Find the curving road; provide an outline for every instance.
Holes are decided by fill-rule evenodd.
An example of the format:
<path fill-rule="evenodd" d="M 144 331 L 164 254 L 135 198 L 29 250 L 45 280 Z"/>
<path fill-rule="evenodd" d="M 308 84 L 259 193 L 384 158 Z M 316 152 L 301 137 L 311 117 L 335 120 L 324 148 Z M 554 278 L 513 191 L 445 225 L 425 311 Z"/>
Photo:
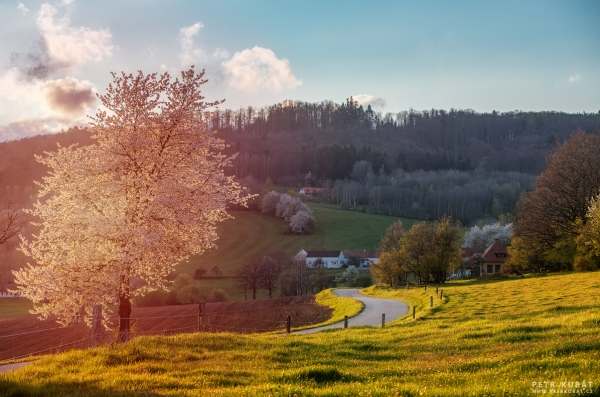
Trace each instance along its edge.
<path fill-rule="evenodd" d="M 386 319 L 386 323 L 403 316 L 409 312 L 409 306 L 404 302 L 396 300 L 376 298 L 368 297 L 359 293 L 357 289 L 336 289 L 332 292 L 338 296 L 354 298 L 363 302 L 365 306 L 363 311 L 358 315 L 348 319 L 348 326 L 380 326 L 382 321 L 382 313 L 385 313 Z M 296 333 L 308 334 L 317 332 L 328 329 L 343 328 L 345 323 L 343 321 L 329 325 L 294 332 Z"/>

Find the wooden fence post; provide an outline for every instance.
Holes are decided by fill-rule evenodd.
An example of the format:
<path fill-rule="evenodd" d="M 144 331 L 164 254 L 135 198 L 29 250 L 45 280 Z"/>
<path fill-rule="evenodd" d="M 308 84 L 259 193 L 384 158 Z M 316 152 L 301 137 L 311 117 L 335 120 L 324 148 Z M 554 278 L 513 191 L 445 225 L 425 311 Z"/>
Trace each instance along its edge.
<path fill-rule="evenodd" d="M 425 284 L 424 289 L 425 292 L 427 289 L 427 284 Z"/>
<path fill-rule="evenodd" d="M 199 303 L 198 306 L 198 322 L 197 329 L 198 327 L 198 332 L 201 332 L 202 330 L 203 322 L 203 318 L 205 307 L 205 303 Z"/>
<path fill-rule="evenodd" d="M 443 297 L 443 290 L 440 290 L 440 299 L 444 298 Z"/>
<path fill-rule="evenodd" d="M 433 296 L 430 296 L 430 307 L 433 307 Z"/>
<path fill-rule="evenodd" d="M 102 327 L 102 306 L 97 304 L 93 306 L 92 330 L 92 348 L 97 346 L 103 332 Z"/>
<path fill-rule="evenodd" d="M 289 334 L 291 331 L 291 316 L 287 316 L 286 329 L 287 333 Z"/>
<path fill-rule="evenodd" d="M 417 307 L 413 306 L 413 319 L 415 319 L 416 313 L 416 308 Z"/>
<path fill-rule="evenodd" d="M 385 326 L 385 313 L 382 313 L 382 328 L 386 327 Z"/>
<path fill-rule="evenodd" d="M 348 316 L 344 316 L 344 328 L 348 328 Z"/>

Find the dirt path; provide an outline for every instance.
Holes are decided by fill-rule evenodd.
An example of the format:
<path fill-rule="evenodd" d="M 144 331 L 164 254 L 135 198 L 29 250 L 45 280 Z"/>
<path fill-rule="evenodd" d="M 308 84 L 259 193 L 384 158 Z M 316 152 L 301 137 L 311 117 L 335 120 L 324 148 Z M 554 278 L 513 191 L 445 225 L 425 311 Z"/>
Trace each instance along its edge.
<path fill-rule="evenodd" d="M 396 300 L 375 298 L 368 297 L 359 293 L 358 289 L 337 289 L 332 292 L 338 296 L 354 298 L 364 303 L 365 307 L 363 311 L 358 315 L 348 320 L 348 326 L 381 326 L 382 320 L 382 314 L 385 314 L 386 323 L 392 321 L 405 315 L 409 312 L 409 306 L 404 302 Z M 325 326 L 299 331 L 297 333 L 309 334 L 328 329 L 343 328 L 345 323 L 342 321 L 337 323 Z"/>

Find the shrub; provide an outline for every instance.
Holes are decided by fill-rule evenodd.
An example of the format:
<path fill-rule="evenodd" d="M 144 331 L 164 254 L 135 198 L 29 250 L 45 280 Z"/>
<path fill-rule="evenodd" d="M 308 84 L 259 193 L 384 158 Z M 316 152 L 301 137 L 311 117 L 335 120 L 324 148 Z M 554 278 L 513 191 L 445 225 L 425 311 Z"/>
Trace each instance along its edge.
<path fill-rule="evenodd" d="M 365 288 L 370 286 L 373 285 L 373 280 L 370 274 L 361 274 L 356 277 L 356 278 L 354 282 L 354 286 L 361 288 Z"/>
<path fill-rule="evenodd" d="M 200 279 L 207 274 L 207 269 L 203 268 L 197 268 L 194 273 L 194 279 L 200 280 L 198 279 Z"/>
<path fill-rule="evenodd" d="M 213 297 L 215 302 L 224 302 L 228 301 L 228 297 L 225 291 L 224 290 L 219 288 L 220 289 L 214 289 L 212 293 Z"/>

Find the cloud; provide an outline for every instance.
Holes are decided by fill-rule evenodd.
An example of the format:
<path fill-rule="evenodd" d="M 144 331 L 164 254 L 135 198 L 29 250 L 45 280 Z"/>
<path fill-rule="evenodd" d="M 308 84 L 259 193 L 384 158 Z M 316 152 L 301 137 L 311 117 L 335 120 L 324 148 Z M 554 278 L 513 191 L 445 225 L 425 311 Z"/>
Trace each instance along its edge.
<path fill-rule="evenodd" d="M 69 64 L 63 64 L 52 61 L 49 57 L 46 49 L 46 45 L 41 38 L 33 44 L 31 51 L 24 53 L 12 53 L 10 61 L 12 67 L 17 67 L 28 79 L 44 79 L 60 70 L 64 68 L 68 68 Z"/>
<path fill-rule="evenodd" d="M 0 123 L 5 126 L 21 123 L 25 120 L 42 120 L 44 125 L 48 132 L 53 132 L 69 126 L 88 124 L 85 115 L 88 109 L 96 103 L 96 87 L 91 82 L 70 77 L 50 80 L 32 79 L 27 79 L 18 68 L 13 67 L 0 77 L 0 85 L 2 89 L 0 93 Z"/>
<path fill-rule="evenodd" d="M 29 10 L 23 3 L 19 2 L 18 3 L 18 8 L 21 12 L 24 15 L 29 12 Z"/>
<path fill-rule="evenodd" d="M 278 59 L 272 50 L 255 46 L 254 48 L 235 53 L 231 59 L 221 63 L 223 73 L 228 77 L 230 86 L 245 91 L 253 91 L 265 88 L 275 92 L 281 91 L 287 88 L 294 88 L 302 84 L 302 81 L 297 79 L 293 74 L 288 59 Z"/>
<path fill-rule="evenodd" d="M 361 94 L 353 96 L 353 99 L 365 107 L 371 105 L 372 108 L 381 110 L 385 107 L 386 103 L 385 99 L 379 97 L 375 97 L 371 95 Z"/>
<path fill-rule="evenodd" d="M 58 10 L 45 2 L 41 7 L 36 17 L 36 22 L 45 45 L 45 49 L 49 59 L 57 64 L 67 67 L 78 66 L 88 62 L 98 62 L 112 55 L 112 51 L 114 47 L 111 43 L 112 36 L 108 29 L 95 30 L 85 27 L 71 27 L 68 14 L 61 18 L 56 18 Z M 63 4 L 69 4 L 72 3 L 68 1 Z"/>
<path fill-rule="evenodd" d="M 180 29 L 179 38 L 180 43 L 182 51 L 180 56 L 182 64 L 187 67 L 194 63 L 194 60 L 201 57 L 205 57 L 204 51 L 198 48 L 194 48 L 194 36 L 196 36 L 201 28 L 204 26 L 202 23 L 198 22 L 191 26 L 185 27 Z"/>
<path fill-rule="evenodd" d="M 573 75 L 570 75 L 567 80 L 567 83 L 574 83 L 580 81 L 581 77 L 577 73 Z"/>
<path fill-rule="evenodd" d="M 66 6 L 67 10 L 64 16 L 58 18 L 58 10 L 47 3 L 41 6 L 36 16 L 36 23 L 41 36 L 28 53 L 11 53 L 10 66 L 0 77 L 0 140 L 12 139 L 57 131 L 87 124 L 86 114 L 96 103 L 96 88 L 93 83 L 73 77 L 79 66 L 89 62 L 98 62 L 112 55 L 112 37 L 107 29 L 96 30 L 86 27 L 75 27 L 70 24 L 69 9 L 74 0 L 63 0 L 60 6 Z"/>
<path fill-rule="evenodd" d="M 72 78 L 64 78 L 66 79 L 51 80 L 43 84 L 40 89 L 50 109 L 61 114 L 66 117 L 76 118 L 85 115 L 89 107 L 95 104 L 96 100 L 96 89 L 94 85 L 87 81 L 82 81 Z"/>

